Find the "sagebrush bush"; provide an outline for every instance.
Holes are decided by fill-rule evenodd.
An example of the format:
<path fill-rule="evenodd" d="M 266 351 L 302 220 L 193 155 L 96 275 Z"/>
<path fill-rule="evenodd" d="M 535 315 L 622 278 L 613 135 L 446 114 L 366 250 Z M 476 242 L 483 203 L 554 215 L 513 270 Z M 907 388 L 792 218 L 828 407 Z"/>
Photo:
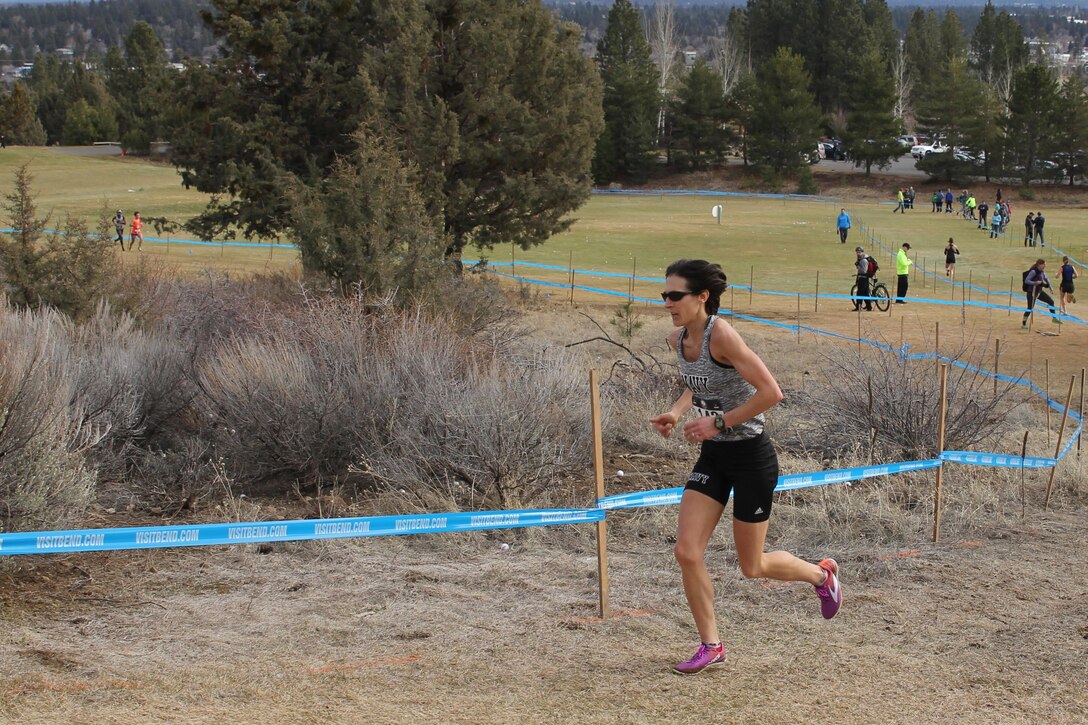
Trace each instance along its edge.
<path fill-rule="evenodd" d="M 95 476 L 83 459 L 83 452 L 99 442 L 103 431 L 87 419 L 78 406 L 71 405 L 74 395 L 74 377 L 69 366 L 70 356 L 66 321 L 57 313 L 49 311 L 15 311 L 3 306 L 0 310 L 0 349 L 4 355 L 0 369 L 0 523 L 4 530 L 27 530 L 56 528 L 68 524 L 80 514 L 94 492 Z"/>
<path fill-rule="evenodd" d="M 238 480 L 253 482 L 376 485 L 421 492 L 430 487 L 457 491 L 456 503 L 489 502 L 506 507 L 527 503 L 543 493 L 551 477 L 587 462 L 589 445 L 585 374 L 569 354 L 558 350 L 526 354 L 459 333 L 453 324 L 418 307 L 407 310 L 337 301 L 309 305 L 306 321 L 296 320 L 271 337 L 235 337 L 219 345 L 201 369 L 202 406 L 213 425 L 216 445 Z"/>
<path fill-rule="evenodd" d="M 819 372 L 803 391 L 791 391 L 782 410 L 790 417 L 788 446 L 797 450 L 819 450 L 833 460 L 875 434 L 875 446 L 888 456 L 930 457 L 936 454 L 939 415 L 940 383 L 934 360 L 909 360 L 891 352 L 866 349 L 863 353 L 850 346 L 825 350 Z M 1006 415 L 1023 398 L 1018 387 L 1010 383 L 999 383 L 995 395 L 992 377 L 951 365 L 948 372 L 945 450 L 967 449 L 987 443 L 995 444 L 1003 432 Z M 966 346 L 949 357 L 981 368 L 980 361 Z"/>

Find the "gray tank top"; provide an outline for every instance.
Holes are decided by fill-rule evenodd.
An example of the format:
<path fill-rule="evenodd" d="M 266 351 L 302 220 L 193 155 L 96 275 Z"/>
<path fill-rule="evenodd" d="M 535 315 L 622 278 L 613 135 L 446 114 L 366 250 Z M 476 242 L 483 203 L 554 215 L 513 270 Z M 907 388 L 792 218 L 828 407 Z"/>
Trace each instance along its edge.
<path fill-rule="evenodd" d="M 677 342 L 677 351 L 680 371 L 684 384 L 693 392 L 693 412 L 699 416 L 712 416 L 721 414 L 742 404 L 755 395 L 756 389 L 741 376 L 733 366 L 721 363 L 712 358 L 709 347 L 712 330 L 719 318 L 713 314 L 708 320 L 704 333 L 698 358 L 695 362 L 686 361 L 683 352 L 683 340 L 687 330 L 681 327 Z M 763 432 L 765 419 L 762 413 L 753 418 L 726 429 L 710 440 L 719 441 L 735 441 L 756 438 Z"/>

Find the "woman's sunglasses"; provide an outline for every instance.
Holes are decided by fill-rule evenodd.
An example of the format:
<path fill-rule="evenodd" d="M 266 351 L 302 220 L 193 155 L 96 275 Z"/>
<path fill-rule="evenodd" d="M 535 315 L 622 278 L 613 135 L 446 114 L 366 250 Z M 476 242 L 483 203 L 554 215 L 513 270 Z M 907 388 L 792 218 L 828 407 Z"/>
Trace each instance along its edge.
<path fill-rule="evenodd" d="M 663 301 L 669 301 L 678 302 L 688 295 L 696 294 L 695 292 L 687 291 L 671 291 L 667 292 L 662 292 L 661 295 Z"/>

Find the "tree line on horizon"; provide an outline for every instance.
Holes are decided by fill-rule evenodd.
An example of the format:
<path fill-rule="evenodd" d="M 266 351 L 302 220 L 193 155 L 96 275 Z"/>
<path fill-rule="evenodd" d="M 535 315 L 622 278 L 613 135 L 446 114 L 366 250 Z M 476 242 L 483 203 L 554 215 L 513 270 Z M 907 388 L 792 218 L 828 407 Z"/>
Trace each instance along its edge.
<path fill-rule="evenodd" d="M 1017 19 L 987 3 L 967 35 L 956 11 L 914 10 L 902 37 L 896 32 L 885 0 L 750 0 L 745 8 L 733 7 L 711 53 L 688 66 L 675 61 L 680 48 L 667 2 L 646 17 L 628 0 L 615 0 L 595 55 L 604 81 L 605 130 L 598 142 L 594 168 L 595 181 L 644 180 L 661 158 L 696 169 L 722 160 L 730 148 L 764 171 L 769 180 L 804 171 L 821 136 L 840 137 L 850 158 L 867 172 L 906 152 L 895 140 L 904 132 L 922 132 L 942 141 L 957 152 L 934 154 L 922 162 L 923 169 L 946 181 L 971 175 L 1017 177 L 1024 183 L 1046 176 L 1075 182 L 1088 164 L 1088 102 L 1084 75 L 1076 71 L 1063 78 L 1031 52 Z M 834 23 L 819 24 L 820 17 L 834 18 Z"/>
<path fill-rule="evenodd" d="M 458 264 L 464 248 L 512 244 L 527 248 L 566 228 L 595 183 L 642 181 L 662 159 L 674 168 L 704 168 L 735 147 L 773 183 L 805 170 L 818 135 L 840 135 L 855 163 L 880 166 L 896 154 L 895 138 L 908 123 L 978 153 L 976 164 L 942 153 L 926 161 L 934 175 L 1018 173 L 1027 184 L 1056 159 L 1078 174 L 1088 133 L 1084 82 L 1076 75 L 1062 81 L 1031 57 L 1015 19 L 987 4 L 968 37 L 956 12 L 915 11 L 901 40 L 884 0 L 755 0 L 732 10 L 711 55 L 687 67 L 679 50 L 675 7 L 662 2 L 648 24 L 629 0 L 615 0 L 592 58 L 584 52 L 584 29 L 563 21 L 541 3 L 516 0 L 312 0 L 304 5 L 267 0 L 211 0 L 203 22 L 220 51 L 211 62 L 188 61 L 181 72 L 168 67 L 166 48 L 151 23 L 140 22 L 94 63 L 40 55 L 30 75 L 0 101 L 0 129 L 9 143 L 33 145 L 118 140 L 130 151 L 145 152 L 152 140 L 168 140 L 184 184 L 210 195 L 211 203 L 185 227 L 200 238 L 285 238 L 300 246 L 304 267 L 324 273 L 344 289 L 359 284 L 375 290 L 418 290 L 441 265 Z M 836 13 L 836 33 L 813 33 L 813 8 Z"/>

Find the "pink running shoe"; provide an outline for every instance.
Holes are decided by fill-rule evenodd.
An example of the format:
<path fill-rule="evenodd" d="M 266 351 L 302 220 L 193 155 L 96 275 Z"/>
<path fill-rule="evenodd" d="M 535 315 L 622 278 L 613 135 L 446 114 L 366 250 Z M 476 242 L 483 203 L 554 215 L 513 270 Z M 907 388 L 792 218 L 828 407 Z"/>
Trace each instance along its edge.
<path fill-rule="evenodd" d="M 720 643 L 716 646 L 712 646 L 702 643 L 694 656 L 687 661 L 678 664 L 673 667 L 674 672 L 680 674 L 694 674 L 698 673 L 710 665 L 718 664 L 725 661 L 725 652 L 723 643 Z"/>
<path fill-rule="evenodd" d="M 837 575 L 838 569 L 837 562 L 833 559 L 826 559 L 817 564 L 827 572 L 827 577 L 823 585 L 814 588 L 821 601 L 821 611 L 824 618 L 829 619 L 833 618 L 839 610 L 842 602 L 842 594 L 839 580 Z"/>

